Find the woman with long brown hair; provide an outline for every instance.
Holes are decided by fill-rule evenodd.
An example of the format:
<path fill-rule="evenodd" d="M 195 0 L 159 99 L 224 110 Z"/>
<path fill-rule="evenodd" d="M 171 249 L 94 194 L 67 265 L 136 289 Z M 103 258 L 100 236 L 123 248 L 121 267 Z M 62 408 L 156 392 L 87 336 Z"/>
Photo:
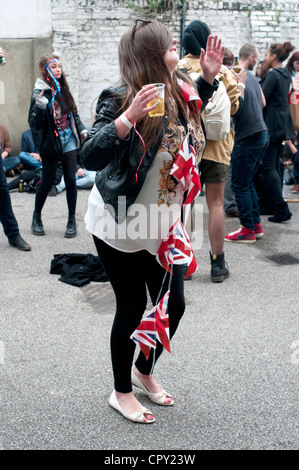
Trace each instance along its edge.
<path fill-rule="evenodd" d="M 69 88 L 66 77 L 63 71 L 61 62 L 58 56 L 49 54 L 42 57 L 38 62 L 41 77 L 37 79 L 32 96 L 28 119 L 36 147 L 42 158 L 42 180 L 36 193 L 35 206 L 32 222 L 32 234 L 37 235 L 45 235 L 41 217 L 41 212 L 49 192 L 54 183 L 58 160 L 62 165 L 66 187 L 66 193 L 68 209 L 68 220 L 65 235 L 66 239 L 74 237 L 77 233 L 75 217 L 77 194 L 75 174 L 79 147 L 87 132 L 79 117 L 76 104 Z"/>
<path fill-rule="evenodd" d="M 176 178 L 174 168 L 179 165 L 179 156 L 192 147 L 198 163 L 204 150 L 205 138 L 199 113 L 200 101 L 199 94 L 204 106 L 218 85 L 214 80 L 222 62 L 223 52 L 220 40 L 209 38 L 206 52 L 201 53 L 202 76 L 195 84 L 182 73 L 176 70 L 179 59 L 176 49 L 176 41 L 166 26 L 155 20 L 150 21 L 136 20 L 134 26 L 122 36 L 119 45 L 119 56 L 121 83 L 102 92 L 98 101 L 96 119 L 82 146 L 82 159 L 87 169 L 98 170 L 95 185 L 90 195 L 87 214 L 85 218 L 87 230 L 92 233 L 97 250 L 113 288 L 116 299 L 116 313 L 111 334 L 111 350 L 115 389 L 110 398 L 109 404 L 128 419 L 136 422 L 147 423 L 155 422 L 152 413 L 141 405 L 133 393 L 132 384 L 142 389 L 154 403 L 164 406 L 171 406 L 174 402 L 172 396 L 157 383 L 153 374 L 153 368 L 163 349 L 162 341 L 148 351 L 148 357 L 141 351 L 132 369 L 135 344 L 131 338 L 136 339 L 135 332 L 146 308 L 148 291 L 153 305 L 158 305 L 170 283 L 168 307 L 170 339 L 174 334 L 185 309 L 183 286 L 185 274 L 184 266 L 175 264 L 170 278 L 169 274 L 156 259 L 161 243 L 169 232 L 171 221 L 180 219 L 182 205 L 186 201 L 183 182 Z M 165 85 L 165 114 L 151 118 L 149 113 L 157 107 L 152 101 L 162 97 L 158 94 L 156 83 Z M 194 165 L 194 187 L 199 178 Z"/>

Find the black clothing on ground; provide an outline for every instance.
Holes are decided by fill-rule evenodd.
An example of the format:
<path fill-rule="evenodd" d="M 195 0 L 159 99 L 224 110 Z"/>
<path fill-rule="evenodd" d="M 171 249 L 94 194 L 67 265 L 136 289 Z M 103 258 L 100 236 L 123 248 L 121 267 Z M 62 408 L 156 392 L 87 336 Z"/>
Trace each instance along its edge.
<path fill-rule="evenodd" d="M 81 287 L 92 281 L 95 282 L 104 282 L 108 281 L 103 265 L 99 257 L 91 254 L 82 254 L 72 253 L 68 254 L 55 254 L 54 259 L 51 261 L 50 274 L 61 274 L 60 281 L 74 286 Z"/>

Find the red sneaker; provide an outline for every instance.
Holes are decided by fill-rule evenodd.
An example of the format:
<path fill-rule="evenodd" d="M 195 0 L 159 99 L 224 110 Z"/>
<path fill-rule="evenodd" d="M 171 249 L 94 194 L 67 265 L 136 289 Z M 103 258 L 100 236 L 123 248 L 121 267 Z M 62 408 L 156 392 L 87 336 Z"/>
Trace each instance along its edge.
<path fill-rule="evenodd" d="M 242 226 L 240 226 L 240 228 L 234 232 L 232 232 L 225 236 L 224 239 L 225 241 L 232 242 L 244 243 L 251 244 L 256 242 L 256 236 L 255 231 L 250 230 Z"/>
<path fill-rule="evenodd" d="M 261 223 L 257 223 L 256 225 L 255 223 L 255 231 L 256 239 L 261 239 L 264 235 L 263 229 L 261 225 Z"/>

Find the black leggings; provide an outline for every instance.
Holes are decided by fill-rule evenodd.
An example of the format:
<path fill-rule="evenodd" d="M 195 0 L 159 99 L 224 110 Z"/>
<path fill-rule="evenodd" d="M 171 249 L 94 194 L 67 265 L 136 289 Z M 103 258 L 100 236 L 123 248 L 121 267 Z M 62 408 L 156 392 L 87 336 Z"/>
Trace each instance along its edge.
<path fill-rule="evenodd" d="M 139 325 L 147 305 L 147 288 L 153 305 L 157 304 L 157 298 L 160 292 L 165 274 L 165 270 L 160 266 L 155 257 L 145 250 L 133 253 L 126 253 L 113 248 L 97 238 L 93 237 L 100 258 L 103 264 L 115 294 L 116 302 L 116 312 L 111 333 L 111 353 L 115 390 L 122 393 L 128 393 L 132 391 L 131 372 L 135 349 L 135 342 L 129 337 Z M 168 307 L 169 317 L 169 327 L 170 339 L 174 335 L 185 309 L 184 290 L 184 280 L 185 272 L 182 266 L 175 265 L 173 270 Z M 140 351 L 135 365 L 140 372 L 146 375 L 150 374 L 155 363 L 163 351 L 163 346 L 158 342 L 154 355 L 152 348 L 150 358 L 146 360 L 144 354 Z M 169 283 L 169 273 L 161 291 L 160 299 L 168 289 Z"/>
<path fill-rule="evenodd" d="M 76 175 L 77 153 L 77 149 L 63 154 L 60 160 L 62 165 L 66 187 L 66 193 L 68 209 L 70 215 L 75 215 L 77 198 Z M 44 160 L 42 164 L 42 179 L 36 194 L 35 205 L 35 212 L 40 214 L 47 198 L 49 192 L 54 183 L 58 162 L 59 161 L 48 161 Z"/>

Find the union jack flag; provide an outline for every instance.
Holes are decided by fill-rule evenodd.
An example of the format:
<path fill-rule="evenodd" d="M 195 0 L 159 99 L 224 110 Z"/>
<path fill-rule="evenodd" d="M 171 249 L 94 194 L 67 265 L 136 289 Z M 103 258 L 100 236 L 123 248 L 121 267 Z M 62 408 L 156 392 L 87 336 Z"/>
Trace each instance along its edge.
<path fill-rule="evenodd" d="M 184 140 L 180 150 L 174 162 L 170 171 L 170 175 L 171 175 L 180 182 L 182 183 L 184 190 L 187 194 L 186 198 L 184 202 L 184 206 L 190 204 L 200 193 L 201 189 L 201 185 L 195 152 L 192 146 L 190 145 L 188 135 Z"/>
<path fill-rule="evenodd" d="M 152 348 L 156 350 L 157 340 L 170 352 L 169 329 L 168 302 L 170 291 L 169 289 L 160 301 L 143 320 L 138 327 L 133 333 L 130 338 L 140 345 L 141 350 L 148 360 Z M 170 229 L 168 234 L 168 238 L 162 242 L 157 254 L 157 259 L 164 269 L 172 274 L 172 265 L 177 264 L 187 266 L 186 278 L 196 271 L 197 265 L 190 241 L 182 223 L 180 219 L 177 219 Z M 190 204 L 197 197 L 201 190 L 201 186 L 195 151 L 189 142 L 189 136 L 187 135 L 175 160 L 170 173 L 175 178 L 183 185 L 184 193 L 188 192 L 183 206 Z M 182 80 L 179 80 L 178 84 L 183 98 L 195 112 L 199 112 L 202 102 L 194 89 L 188 84 Z"/>
<path fill-rule="evenodd" d="M 152 348 L 156 349 L 157 339 L 169 353 L 170 351 L 169 328 L 168 301 L 170 292 L 169 289 L 160 301 L 142 321 L 138 327 L 131 336 L 130 338 L 140 345 L 140 348 L 148 361 L 151 349 Z"/>
<path fill-rule="evenodd" d="M 185 266 L 188 266 L 186 277 L 188 277 L 197 270 L 197 264 L 189 238 L 185 229 L 179 217 L 169 230 L 168 238 L 163 241 L 160 246 L 156 257 L 158 261 L 164 269 L 171 273 L 172 272 L 171 267 L 174 264 Z"/>
<path fill-rule="evenodd" d="M 178 79 L 178 86 L 180 90 L 181 94 L 183 98 L 188 104 L 188 105 L 194 112 L 199 113 L 200 110 L 202 105 L 202 102 L 199 96 L 194 88 L 186 82 L 180 79 Z"/>

